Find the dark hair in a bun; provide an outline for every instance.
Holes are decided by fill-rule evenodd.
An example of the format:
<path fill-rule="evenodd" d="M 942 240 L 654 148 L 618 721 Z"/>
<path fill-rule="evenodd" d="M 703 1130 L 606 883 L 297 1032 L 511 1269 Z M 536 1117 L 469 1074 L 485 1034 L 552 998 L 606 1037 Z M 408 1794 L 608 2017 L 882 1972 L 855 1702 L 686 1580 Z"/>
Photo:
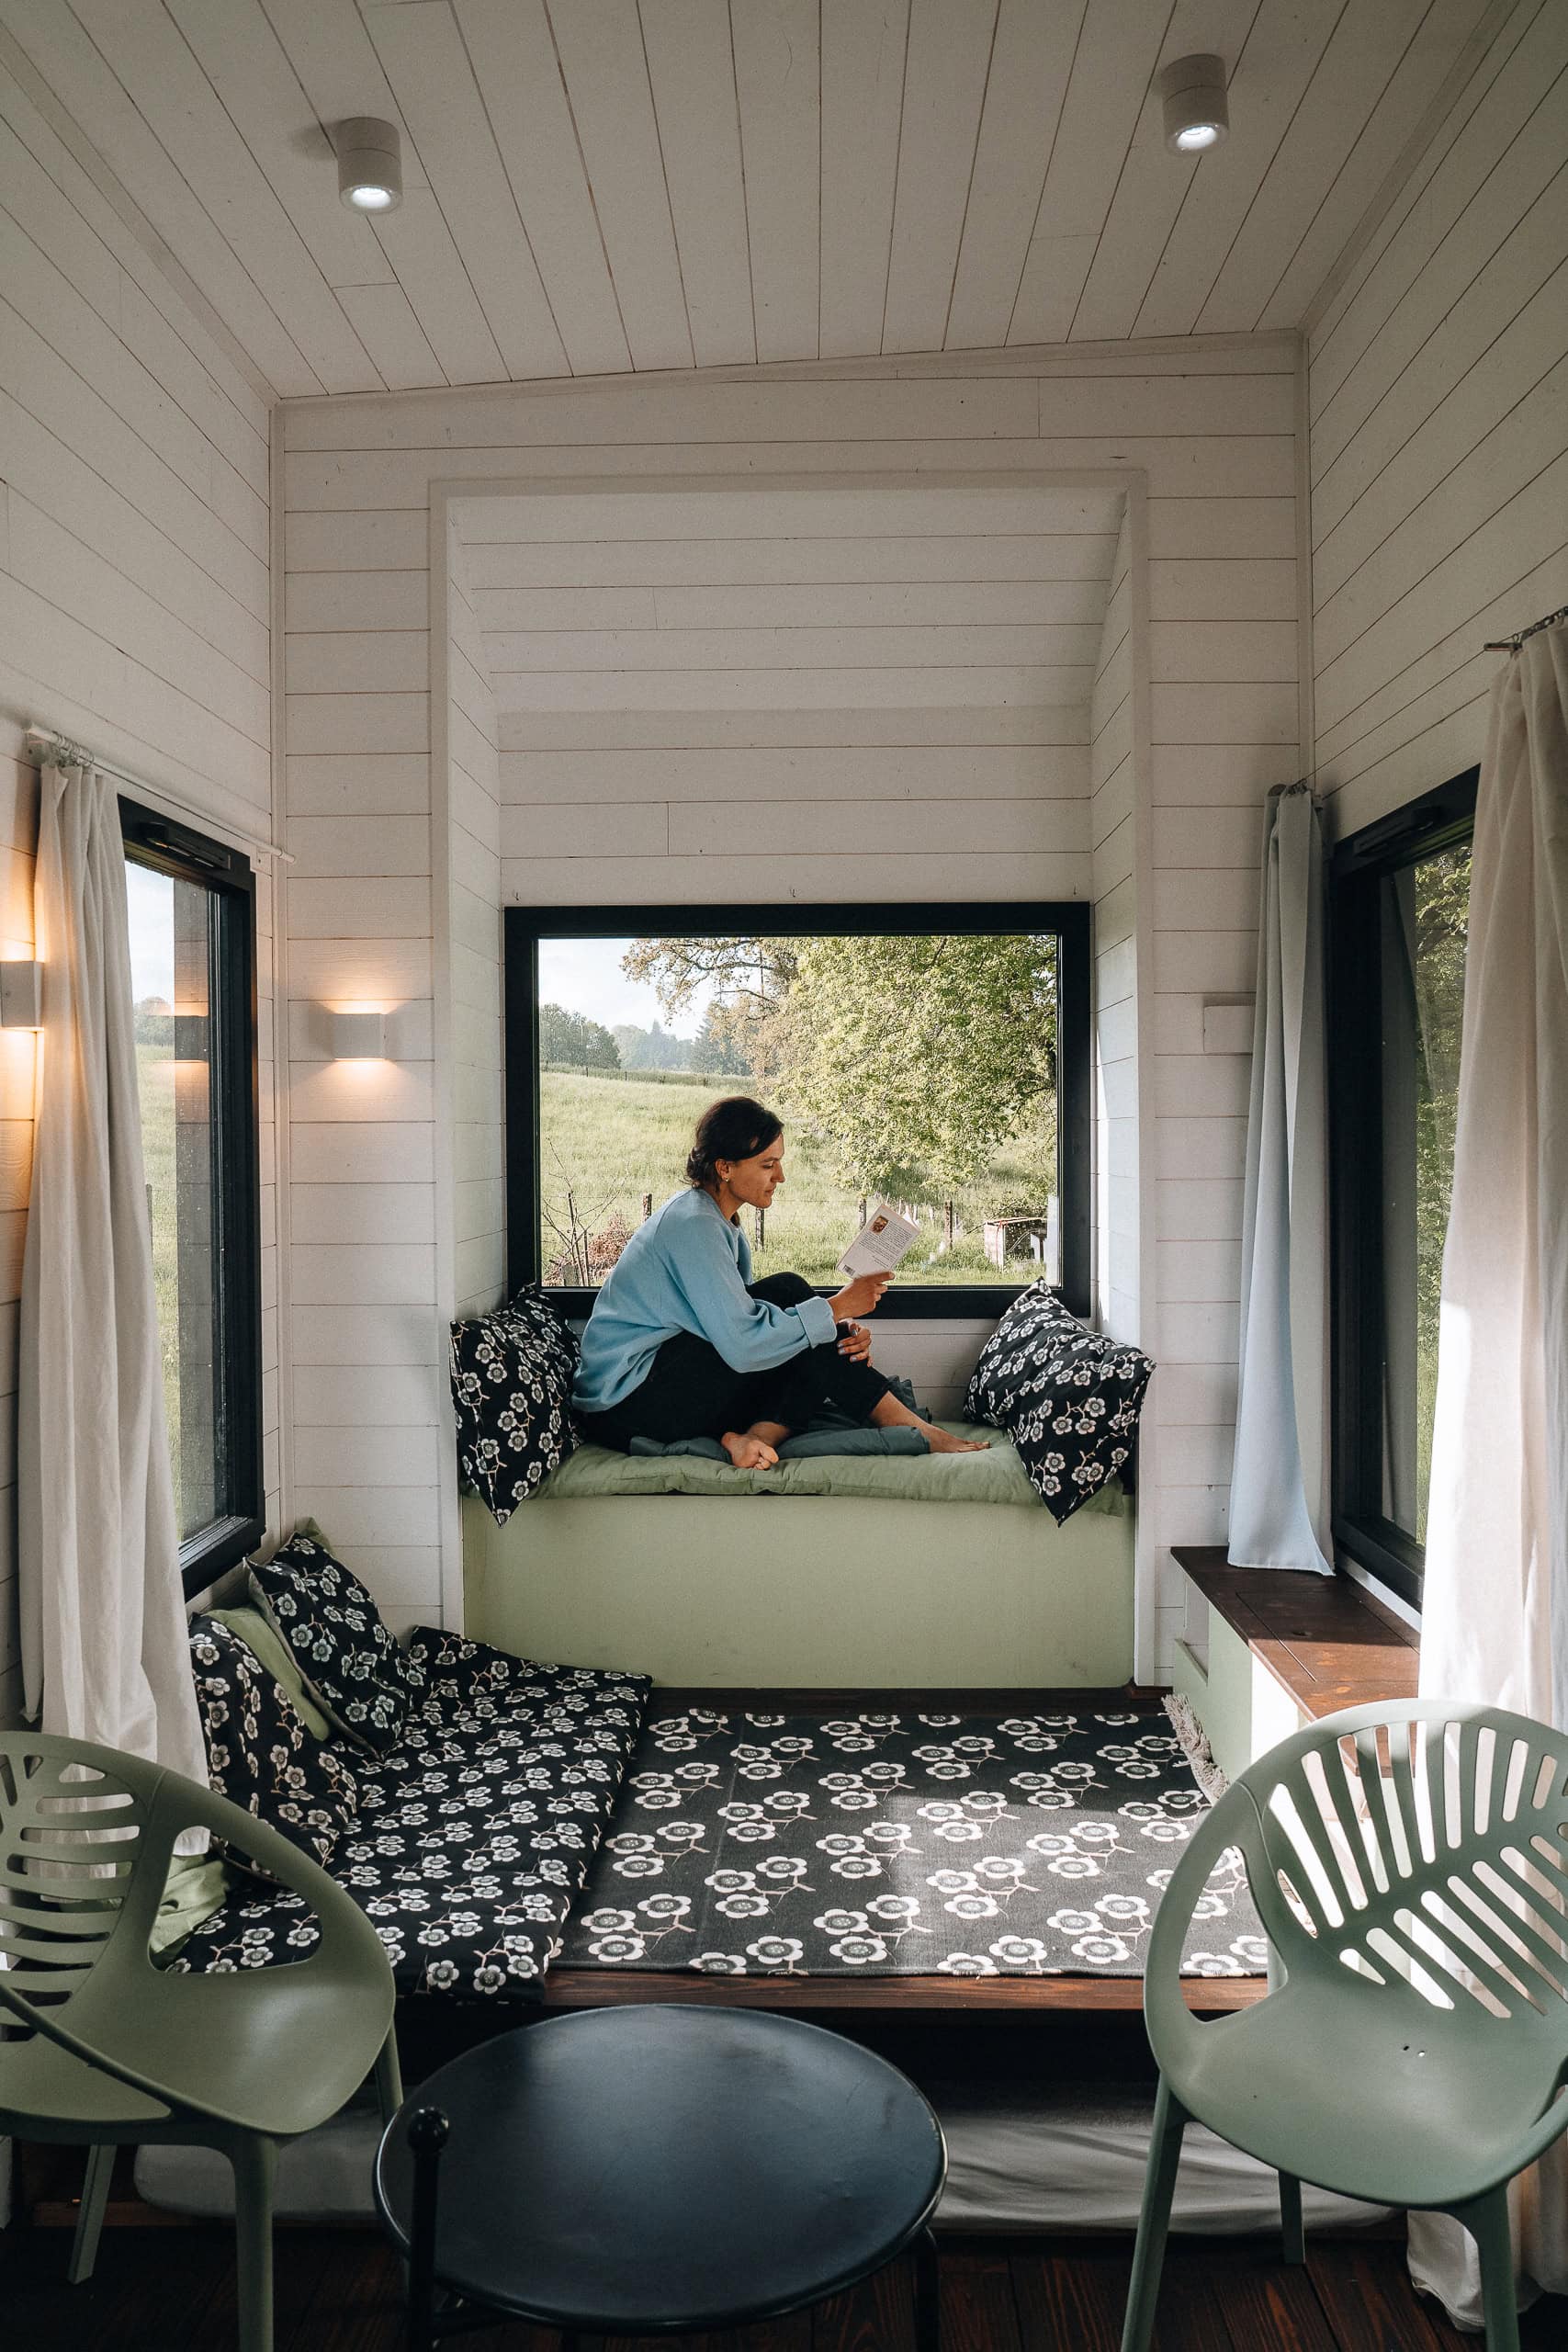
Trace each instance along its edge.
<path fill-rule="evenodd" d="M 735 1095 L 712 1103 L 697 1123 L 694 1145 L 686 1161 L 686 1178 L 693 1186 L 703 1187 L 717 1182 L 716 1163 L 720 1160 L 737 1161 L 751 1158 L 765 1150 L 782 1133 L 782 1123 L 774 1114 L 751 1098 Z"/>

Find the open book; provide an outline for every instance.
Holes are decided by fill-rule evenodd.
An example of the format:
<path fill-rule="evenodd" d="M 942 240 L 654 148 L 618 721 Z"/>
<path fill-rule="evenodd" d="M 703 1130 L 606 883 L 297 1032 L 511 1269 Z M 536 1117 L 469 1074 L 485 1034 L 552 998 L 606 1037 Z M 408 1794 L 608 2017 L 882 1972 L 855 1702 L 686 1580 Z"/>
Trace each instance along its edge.
<path fill-rule="evenodd" d="M 838 1263 L 840 1271 L 853 1278 L 865 1273 L 894 1271 L 918 1237 L 919 1227 L 881 1200 L 873 1202 L 865 1223 Z"/>

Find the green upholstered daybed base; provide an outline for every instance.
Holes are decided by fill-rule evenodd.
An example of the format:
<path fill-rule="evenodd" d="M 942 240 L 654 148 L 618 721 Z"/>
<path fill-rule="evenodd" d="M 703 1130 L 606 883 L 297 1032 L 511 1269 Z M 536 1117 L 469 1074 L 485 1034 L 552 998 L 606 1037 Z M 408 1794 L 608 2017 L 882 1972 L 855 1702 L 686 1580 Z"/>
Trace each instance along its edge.
<path fill-rule="evenodd" d="M 799 1462 L 764 1480 L 690 1457 L 626 1459 L 586 1447 L 501 1528 L 473 1496 L 463 1498 L 466 1631 L 502 1648 L 565 1664 L 626 1663 L 666 1684 L 726 1688 L 900 1689 L 1117 1686 L 1132 1675 L 1134 1519 L 1131 1501 L 1112 1488 L 1058 1527 L 1032 1493 L 1008 1440 L 991 1430 L 992 1457 L 925 1457 Z"/>

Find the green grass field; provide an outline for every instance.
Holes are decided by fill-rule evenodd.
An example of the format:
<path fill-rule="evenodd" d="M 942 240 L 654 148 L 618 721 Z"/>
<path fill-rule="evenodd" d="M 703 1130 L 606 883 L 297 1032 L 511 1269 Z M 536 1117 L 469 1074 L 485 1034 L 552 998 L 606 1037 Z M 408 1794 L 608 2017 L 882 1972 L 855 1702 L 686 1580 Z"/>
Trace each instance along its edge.
<path fill-rule="evenodd" d="M 152 1202 L 153 1267 L 167 1422 L 177 1457 L 180 1396 L 178 1295 L 179 1270 L 175 1179 L 175 1066 L 171 1046 L 139 1041 L 136 1047 L 144 1172 Z"/>
<path fill-rule="evenodd" d="M 547 1070 L 541 1074 L 542 1262 L 547 1269 L 561 1253 L 570 1187 L 579 1227 L 601 1234 L 617 1216 L 629 1231 L 640 1222 L 645 1193 L 659 1205 L 680 1187 L 695 1121 L 705 1104 L 739 1081 L 710 1079 L 677 1081 Z M 744 1215 L 759 1275 L 790 1268 L 814 1283 L 827 1283 L 858 1226 L 858 1196 L 832 1180 L 822 1150 L 803 1129 L 791 1130 L 785 1116 L 785 1181 L 766 1220 L 764 1247 L 756 1250 L 751 1213 Z M 959 1234 L 953 1250 L 942 1253 L 942 1206 L 935 1198 L 920 1204 L 931 1233 L 930 1249 L 917 1242 L 900 1270 L 899 1283 L 966 1283 L 998 1279 L 983 1254 L 981 1227 L 986 1215 L 1027 1202 L 1045 1210 L 1041 1166 L 1048 1164 L 1049 1138 L 1035 1132 L 1020 1136 L 998 1154 L 986 1179 L 953 1192 Z M 1009 1271 L 1009 1279 L 1028 1279 L 1026 1262 Z"/>

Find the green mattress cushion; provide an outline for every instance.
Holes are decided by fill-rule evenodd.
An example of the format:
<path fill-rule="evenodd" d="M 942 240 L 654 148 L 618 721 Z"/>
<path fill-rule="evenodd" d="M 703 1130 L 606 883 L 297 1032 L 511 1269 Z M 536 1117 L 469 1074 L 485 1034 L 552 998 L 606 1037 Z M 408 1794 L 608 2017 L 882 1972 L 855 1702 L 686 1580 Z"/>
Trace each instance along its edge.
<path fill-rule="evenodd" d="M 988 1440 L 985 1453 L 956 1454 L 828 1454 L 784 1461 L 774 1469 L 746 1471 L 694 1453 L 624 1454 L 592 1443 L 582 1445 L 543 1483 L 535 1500 L 544 1502 L 675 1494 L 690 1496 L 823 1496 L 871 1499 L 998 1503 L 1037 1510 L 1043 1508 L 1010 1442 L 999 1431 L 955 1421 L 940 1424 L 957 1434 Z M 1100 1490 L 1082 1508 L 1085 1512 L 1120 1514 L 1131 1508 L 1118 1484 Z"/>
<path fill-rule="evenodd" d="M 812 1427 L 784 1440 L 776 1449 L 781 1463 L 828 1457 L 911 1457 L 928 1453 L 928 1443 L 921 1431 L 907 1426 L 896 1425 L 885 1428 L 863 1427 L 821 1428 Z M 639 1436 L 632 1437 L 628 1452 L 636 1458 L 689 1457 L 728 1466 L 729 1457 L 719 1440 L 700 1435 L 661 1444 Z"/>

